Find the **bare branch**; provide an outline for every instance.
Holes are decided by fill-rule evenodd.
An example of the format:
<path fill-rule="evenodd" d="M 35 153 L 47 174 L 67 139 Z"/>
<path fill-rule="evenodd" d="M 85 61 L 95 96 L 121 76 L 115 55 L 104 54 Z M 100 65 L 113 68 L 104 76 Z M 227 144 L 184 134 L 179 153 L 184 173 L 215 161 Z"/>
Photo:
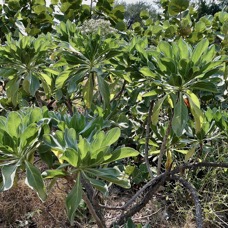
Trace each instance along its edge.
<path fill-rule="evenodd" d="M 170 178 L 172 180 L 179 181 L 184 187 L 188 189 L 188 190 L 191 194 L 194 200 L 195 204 L 195 208 L 196 212 L 195 213 L 197 228 L 203 228 L 203 221 L 202 210 L 200 202 L 197 191 L 196 190 L 190 183 L 181 177 L 174 175 Z"/>
<path fill-rule="evenodd" d="M 121 89 L 111 101 L 111 102 L 120 97 L 122 94 L 125 88 L 127 82 L 125 79 L 124 81 Z"/>
<path fill-rule="evenodd" d="M 149 159 L 149 153 L 148 155 L 149 147 L 149 143 L 150 133 L 151 117 L 154 104 L 154 100 L 153 99 L 150 103 L 148 114 L 147 123 L 146 130 L 146 134 L 145 149 L 145 153 L 144 157 L 148 172 L 149 172 L 151 178 L 153 178 L 153 176 L 152 172 L 150 168 Z"/>
<path fill-rule="evenodd" d="M 83 199 L 85 202 L 91 214 L 95 220 L 99 228 L 104 228 L 106 227 L 104 223 L 102 221 L 97 215 L 92 204 L 85 193 L 83 195 Z"/>
<path fill-rule="evenodd" d="M 138 212 L 143 208 L 145 207 L 145 206 L 150 200 L 155 193 L 156 193 L 160 186 L 164 184 L 164 183 L 167 179 L 167 175 L 165 175 L 160 181 L 155 183 L 155 185 L 151 186 L 150 187 L 147 193 L 140 202 L 135 205 L 125 213 L 122 214 L 118 219 L 116 223 L 112 224 L 112 226 L 116 225 L 121 225 L 125 223 L 128 218 L 132 216 Z"/>
<path fill-rule="evenodd" d="M 170 133 L 172 125 L 172 117 L 170 117 L 169 124 L 168 126 L 164 137 L 162 143 L 159 156 L 158 161 L 157 170 L 157 174 L 160 175 L 161 171 L 161 165 L 162 159 L 165 153 L 167 141 L 168 139 L 168 137 Z"/>

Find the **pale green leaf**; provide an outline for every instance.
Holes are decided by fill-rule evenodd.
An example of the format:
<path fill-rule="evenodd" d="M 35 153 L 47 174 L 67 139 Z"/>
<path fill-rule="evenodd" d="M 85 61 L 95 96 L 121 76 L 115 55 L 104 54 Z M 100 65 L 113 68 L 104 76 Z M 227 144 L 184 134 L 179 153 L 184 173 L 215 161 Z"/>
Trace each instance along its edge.
<path fill-rule="evenodd" d="M 158 120 L 158 119 L 162 105 L 167 96 L 163 96 L 162 98 L 158 99 L 154 107 L 151 119 L 152 119 L 152 124 L 155 125 L 157 124 Z"/>
<path fill-rule="evenodd" d="M 102 163 L 108 163 L 112 162 L 125 158 L 130 157 L 134 157 L 139 155 L 139 152 L 132 148 L 128 147 L 122 147 L 124 148 L 120 148 L 115 150 L 111 153 L 112 157 L 108 156 L 108 157 L 107 161 L 105 156 L 104 159 L 105 161 Z"/>
<path fill-rule="evenodd" d="M 7 165 L 3 166 L 1 170 L 3 181 L 3 191 L 9 190 L 13 185 L 14 184 L 14 180 L 16 172 L 18 165 L 16 164 L 12 164 L 14 165 Z"/>
<path fill-rule="evenodd" d="M 25 160 L 26 168 L 26 184 L 31 188 L 36 191 L 39 197 L 42 201 L 45 201 L 47 197 L 47 196 L 43 180 L 39 169 L 30 163 L 26 161 Z"/>
<path fill-rule="evenodd" d="M 174 109 L 174 115 L 172 121 L 172 128 L 176 135 L 179 137 L 183 134 L 183 131 L 187 123 L 188 119 L 188 110 L 183 100 L 182 95 L 181 93 L 178 102 L 175 104 Z"/>
<path fill-rule="evenodd" d="M 76 182 L 70 193 L 67 195 L 66 199 L 66 203 L 67 215 L 70 222 L 73 227 L 74 222 L 75 214 L 78 207 L 82 198 L 83 190 L 82 191 L 82 186 L 80 180 L 80 176 L 78 173 L 78 176 L 76 180 Z"/>
<path fill-rule="evenodd" d="M 208 49 L 209 43 L 210 42 L 206 39 L 202 39 L 196 46 L 194 49 L 192 56 L 192 62 L 196 64 L 204 52 Z"/>

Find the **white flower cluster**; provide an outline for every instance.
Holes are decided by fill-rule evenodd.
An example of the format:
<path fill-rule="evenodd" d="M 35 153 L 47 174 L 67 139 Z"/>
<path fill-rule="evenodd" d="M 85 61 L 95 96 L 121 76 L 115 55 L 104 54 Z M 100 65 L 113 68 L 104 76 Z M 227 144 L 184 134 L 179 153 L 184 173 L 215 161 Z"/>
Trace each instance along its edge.
<path fill-rule="evenodd" d="M 113 33 L 115 33 L 118 31 L 115 28 L 111 27 L 111 25 L 110 21 L 105 20 L 101 19 L 92 19 L 85 21 L 80 28 L 82 34 L 97 34 L 99 30 L 101 36 L 106 36 Z"/>

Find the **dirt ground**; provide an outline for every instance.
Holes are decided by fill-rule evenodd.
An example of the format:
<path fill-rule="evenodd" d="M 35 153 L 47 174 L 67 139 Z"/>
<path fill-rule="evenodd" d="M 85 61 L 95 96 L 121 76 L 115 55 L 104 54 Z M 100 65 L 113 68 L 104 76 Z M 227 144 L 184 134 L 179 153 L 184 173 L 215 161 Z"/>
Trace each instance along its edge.
<path fill-rule="evenodd" d="M 62 180 L 59 180 L 51 190 L 45 203 L 42 203 L 39 199 L 35 192 L 31 189 L 21 180 L 15 187 L 5 192 L 0 193 L 0 228 L 20 227 L 33 228 L 56 228 L 79 227 L 87 228 L 92 227 L 97 227 L 94 223 L 86 207 L 82 204 L 77 212 L 75 225 L 71 227 L 68 221 L 65 209 L 65 199 L 66 195 L 69 190 L 66 183 Z M 175 222 L 171 221 L 166 206 L 162 203 L 158 203 L 157 199 L 154 198 L 147 204 L 145 208 L 138 213 L 132 218 L 135 224 L 139 223 L 143 224 L 147 224 L 151 227 L 160 228 L 177 228 L 181 227 L 188 228 L 194 228 L 195 226 L 192 221 L 192 215 L 186 219 L 185 225 L 175 225 Z M 112 207 L 121 206 L 127 202 L 134 193 L 132 190 L 122 190 L 118 188 L 113 188 L 111 196 L 104 201 L 104 204 Z M 105 217 L 107 228 L 120 215 L 121 211 L 111 210 L 107 210 Z"/>

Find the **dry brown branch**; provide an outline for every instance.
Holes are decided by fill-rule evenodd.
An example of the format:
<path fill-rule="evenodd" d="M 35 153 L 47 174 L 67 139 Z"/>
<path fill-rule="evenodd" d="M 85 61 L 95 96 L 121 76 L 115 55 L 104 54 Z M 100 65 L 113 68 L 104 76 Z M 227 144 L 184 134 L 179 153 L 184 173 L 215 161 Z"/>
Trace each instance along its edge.
<path fill-rule="evenodd" d="M 119 218 L 117 222 L 112 224 L 111 226 L 115 225 L 116 224 L 120 225 L 124 223 L 128 218 L 132 216 L 136 213 L 140 211 L 149 201 L 153 195 L 154 194 L 155 194 L 159 187 L 166 182 L 169 178 L 171 176 L 179 173 L 186 169 L 189 169 L 194 170 L 200 167 L 205 167 L 224 168 L 228 168 L 228 163 L 222 163 L 204 162 L 200 162 L 202 163 L 185 164 L 176 168 L 172 171 L 163 173 L 153 179 L 146 184 L 138 191 L 135 194 L 124 206 L 119 209 L 124 210 L 125 210 L 132 205 L 137 198 L 141 195 L 148 189 L 148 191 L 141 201 L 137 204 L 128 210 L 127 212 L 122 214 Z"/>
<path fill-rule="evenodd" d="M 147 123 L 146 130 L 146 134 L 145 149 L 145 153 L 144 157 L 147 168 L 148 171 L 151 178 L 153 178 L 153 176 L 152 172 L 150 168 L 149 159 L 149 153 L 148 155 L 149 147 L 149 143 L 150 133 L 151 117 L 154 104 L 154 100 L 153 99 L 150 103 L 148 114 Z"/>
<path fill-rule="evenodd" d="M 164 184 L 164 183 L 167 179 L 167 175 L 164 175 L 162 179 L 160 179 L 160 181 L 155 183 L 155 184 L 151 186 L 146 194 L 140 202 L 135 205 L 131 208 L 125 213 L 124 213 L 118 218 L 117 222 L 112 224 L 111 227 L 113 227 L 115 225 L 121 225 L 125 223 L 129 217 L 131 217 L 138 212 L 143 208 L 145 207 L 145 206 L 149 201 L 155 193 L 156 193 L 160 186 Z"/>
<path fill-rule="evenodd" d="M 173 180 L 178 181 L 191 193 L 193 200 L 194 198 L 195 206 L 195 213 L 197 228 L 203 228 L 203 221 L 202 210 L 200 202 L 197 191 L 196 190 L 190 183 L 181 177 L 174 175 L 169 179 Z"/>
<path fill-rule="evenodd" d="M 83 199 L 85 202 L 91 214 L 95 220 L 97 225 L 98 225 L 99 228 L 104 228 L 106 227 L 104 223 L 97 215 L 96 211 L 95 211 L 93 206 L 91 202 L 87 196 L 88 195 L 84 193 L 83 195 Z"/>
<path fill-rule="evenodd" d="M 111 101 L 111 102 L 115 100 L 121 96 L 125 88 L 127 82 L 125 79 L 124 81 L 121 89 Z"/>

